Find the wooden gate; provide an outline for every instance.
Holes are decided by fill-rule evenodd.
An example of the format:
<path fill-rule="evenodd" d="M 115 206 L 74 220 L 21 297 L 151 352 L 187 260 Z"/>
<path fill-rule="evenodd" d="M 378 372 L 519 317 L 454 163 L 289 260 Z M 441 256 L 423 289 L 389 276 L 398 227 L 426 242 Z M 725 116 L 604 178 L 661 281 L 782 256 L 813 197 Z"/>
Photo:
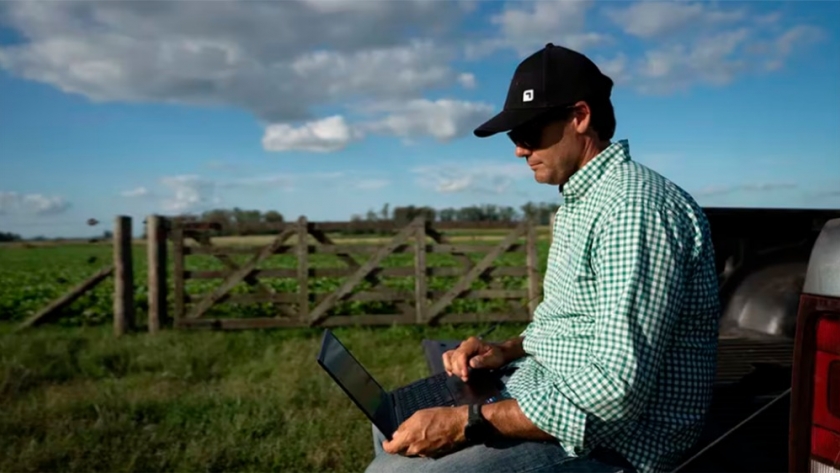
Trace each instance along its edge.
<path fill-rule="evenodd" d="M 541 278 L 537 266 L 537 238 L 532 221 L 512 222 L 450 223 L 428 222 L 421 217 L 400 228 L 391 222 L 309 222 L 302 216 L 297 222 L 265 225 L 276 232 L 259 248 L 252 243 L 212 238 L 208 232 L 218 228 L 209 223 L 173 221 L 168 225 L 173 246 L 174 326 L 231 329 L 308 326 L 427 324 L 492 321 L 527 321 L 531 318 L 541 286 Z M 210 313 L 226 303 L 247 304 L 271 304 L 271 317 L 247 317 L 239 314 L 220 316 Z M 449 311 L 458 301 L 495 301 L 495 311 L 471 310 Z M 488 237 L 446 236 L 444 230 L 495 230 L 498 241 L 486 244 Z M 222 280 L 208 292 L 197 294 L 186 290 L 189 282 L 213 280 Z M 342 310 L 353 304 L 379 304 L 378 314 L 362 312 L 351 315 Z M 347 232 L 389 232 L 386 238 L 346 238 Z M 517 255 L 524 260 L 518 265 L 499 265 L 500 258 L 515 259 Z M 204 269 L 209 259 L 221 264 L 224 269 Z M 389 258 L 400 260 L 408 265 L 385 264 Z M 330 238 L 331 232 L 343 232 L 344 238 Z M 186 264 L 194 258 L 205 258 L 194 264 Z M 325 291 L 318 291 L 326 285 L 337 286 Z M 328 254 L 334 265 L 325 265 Z M 382 306 L 387 306 L 387 313 L 382 313 Z M 457 278 L 445 283 L 444 278 Z"/>

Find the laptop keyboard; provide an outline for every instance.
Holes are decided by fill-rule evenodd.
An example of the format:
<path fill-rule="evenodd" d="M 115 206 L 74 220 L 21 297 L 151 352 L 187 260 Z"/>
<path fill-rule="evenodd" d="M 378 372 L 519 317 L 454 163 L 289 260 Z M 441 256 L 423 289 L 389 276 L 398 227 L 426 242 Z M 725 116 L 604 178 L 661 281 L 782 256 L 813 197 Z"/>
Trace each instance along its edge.
<path fill-rule="evenodd" d="M 448 375 L 444 372 L 425 379 L 422 379 L 396 390 L 394 394 L 400 410 L 405 418 L 409 417 L 414 412 L 425 408 L 452 405 L 452 398 L 446 386 L 447 379 Z"/>

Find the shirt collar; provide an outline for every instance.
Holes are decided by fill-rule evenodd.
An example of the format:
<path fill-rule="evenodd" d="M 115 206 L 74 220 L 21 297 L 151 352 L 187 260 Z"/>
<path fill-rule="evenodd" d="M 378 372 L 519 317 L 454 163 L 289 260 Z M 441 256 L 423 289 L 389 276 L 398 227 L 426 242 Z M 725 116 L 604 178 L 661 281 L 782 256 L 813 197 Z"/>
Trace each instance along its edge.
<path fill-rule="evenodd" d="M 591 189 L 609 169 L 616 165 L 630 160 L 629 148 L 629 144 L 627 140 L 620 140 L 611 144 L 570 177 L 568 181 L 560 188 L 564 201 L 569 202 L 573 202 L 582 199 L 590 188 Z"/>

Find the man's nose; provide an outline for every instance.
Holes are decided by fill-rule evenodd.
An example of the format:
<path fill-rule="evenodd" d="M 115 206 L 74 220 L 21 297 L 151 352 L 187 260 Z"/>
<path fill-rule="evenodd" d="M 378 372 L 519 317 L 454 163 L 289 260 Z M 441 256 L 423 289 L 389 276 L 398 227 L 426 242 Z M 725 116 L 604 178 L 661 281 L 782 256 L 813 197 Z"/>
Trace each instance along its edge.
<path fill-rule="evenodd" d="M 522 158 L 526 158 L 531 154 L 531 150 L 522 147 L 518 145 L 516 145 L 515 150 L 515 155 L 518 157 Z"/>

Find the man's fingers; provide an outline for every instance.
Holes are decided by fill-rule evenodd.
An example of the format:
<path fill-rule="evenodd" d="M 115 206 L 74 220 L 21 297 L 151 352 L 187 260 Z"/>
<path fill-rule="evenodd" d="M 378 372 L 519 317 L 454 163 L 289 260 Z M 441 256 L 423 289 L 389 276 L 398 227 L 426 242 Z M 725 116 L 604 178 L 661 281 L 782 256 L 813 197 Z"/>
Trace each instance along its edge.
<path fill-rule="evenodd" d="M 417 456 L 420 451 L 420 450 L 417 444 L 412 444 L 406 450 L 405 455 L 408 456 Z"/>
<path fill-rule="evenodd" d="M 397 454 L 401 452 L 405 449 L 405 445 L 401 444 L 403 443 L 394 439 L 390 440 L 392 441 L 385 441 L 382 446 L 384 451 L 391 454 Z"/>
<path fill-rule="evenodd" d="M 384 451 L 388 453 L 395 454 L 402 452 L 407 446 L 406 444 L 404 432 L 399 429 L 392 434 L 392 440 L 386 440 L 382 445 Z"/>
<path fill-rule="evenodd" d="M 492 364 L 492 362 L 496 354 L 492 349 L 481 352 L 472 358 L 471 358 L 470 362 L 470 366 L 474 368 L 483 368 L 488 366 L 488 364 Z"/>
<path fill-rule="evenodd" d="M 443 363 L 445 372 L 449 375 L 454 375 L 466 380 L 470 361 L 479 351 L 482 346 L 481 341 L 474 337 L 473 336 L 461 343 L 458 348 L 445 352 L 442 356 Z"/>
<path fill-rule="evenodd" d="M 452 375 L 452 364 L 451 362 L 452 350 L 445 352 L 442 357 L 445 373 L 446 371 L 447 375 Z"/>
<path fill-rule="evenodd" d="M 467 354 L 461 351 L 457 351 L 453 356 L 453 373 L 459 377 L 464 378 L 467 374 L 467 365 L 466 365 L 468 357 Z"/>

